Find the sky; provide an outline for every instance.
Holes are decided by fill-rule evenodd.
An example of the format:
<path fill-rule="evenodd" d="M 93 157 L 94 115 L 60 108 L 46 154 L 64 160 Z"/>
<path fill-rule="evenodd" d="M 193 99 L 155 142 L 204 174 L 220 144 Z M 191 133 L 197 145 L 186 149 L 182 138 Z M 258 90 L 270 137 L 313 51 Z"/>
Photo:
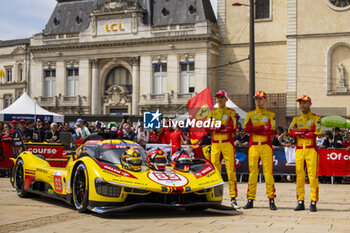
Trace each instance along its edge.
<path fill-rule="evenodd" d="M 2 6 L 0 17 L 0 40 L 7 40 L 24 38 L 28 38 L 37 33 L 40 33 L 45 27 L 46 23 L 47 23 L 56 4 L 56 0 L 1 0 Z M 216 11 L 217 0 L 211 0 L 214 11 L 215 13 Z"/>

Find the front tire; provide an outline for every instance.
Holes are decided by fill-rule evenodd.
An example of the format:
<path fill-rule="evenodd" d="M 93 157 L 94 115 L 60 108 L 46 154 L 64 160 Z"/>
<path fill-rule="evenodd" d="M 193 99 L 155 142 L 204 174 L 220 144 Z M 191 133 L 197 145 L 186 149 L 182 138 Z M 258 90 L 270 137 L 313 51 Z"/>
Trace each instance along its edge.
<path fill-rule="evenodd" d="M 72 192 L 73 190 L 73 200 L 75 208 L 81 213 L 88 212 L 87 205 L 88 207 L 88 195 L 89 191 L 88 180 L 88 175 L 86 167 L 84 163 L 80 163 L 82 164 L 79 164 L 74 175 Z"/>
<path fill-rule="evenodd" d="M 14 183 L 17 195 L 22 198 L 24 197 L 28 197 L 29 196 L 27 192 L 24 189 L 25 182 L 24 169 L 23 167 L 24 163 L 22 159 L 19 159 L 15 168 L 15 170 Z"/>

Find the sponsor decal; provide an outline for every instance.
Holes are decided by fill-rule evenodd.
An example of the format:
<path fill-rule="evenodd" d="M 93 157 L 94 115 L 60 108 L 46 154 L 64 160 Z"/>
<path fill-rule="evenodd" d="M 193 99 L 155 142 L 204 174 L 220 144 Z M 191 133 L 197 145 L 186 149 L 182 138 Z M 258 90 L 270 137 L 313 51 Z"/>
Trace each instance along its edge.
<path fill-rule="evenodd" d="M 97 163 L 102 169 L 112 173 L 118 175 L 130 178 L 136 179 L 138 178 L 133 175 L 123 170 L 121 170 L 118 168 L 107 165 L 96 160 L 95 160 Z"/>
<path fill-rule="evenodd" d="M 30 147 L 32 148 L 28 148 L 27 151 L 28 151 L 35 154 L 55 154 L 57 153 L 57 149 L 55 148 L 40 148 Z"/>
<path fill-rule="evenodd" d="M 165 186 L 176 187 L 180 187 L 184 186 L 188 184 L 188 179 L 183 176 L 179 174 L 172 172 L 164 172 L 152 171 L 147 174 L 150 180 L 151 180 L 157 183 Z"/>
<path fill-rule="evenodd" d="M 206 166 L 201 170 L 195 174 L 196 179 L 197 178 L 200 178 L 207 175 L 208 174 L 215 170 L 211 165 L 208 165 Z"/>
<path fill-rule="evenodd" d="M 62 193 L 63 189 L 62 188 L 63 184 L 62 186 L 62 176 L 63 172 L 59 171 L 55 171 L 54 174 L 54 188 L 56 192 L 61 193 Z"/>

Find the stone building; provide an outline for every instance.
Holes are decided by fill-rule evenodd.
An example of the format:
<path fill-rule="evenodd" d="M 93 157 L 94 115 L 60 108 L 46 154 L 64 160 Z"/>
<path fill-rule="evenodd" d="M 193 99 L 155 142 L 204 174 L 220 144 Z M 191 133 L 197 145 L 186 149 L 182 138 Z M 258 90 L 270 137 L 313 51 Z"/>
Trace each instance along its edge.
<path fill-rule="evenodd" d="M 13 67 L 13 72 L 17 72 L 22 67 L 26 66 L 29 71 L 22 78 L 16 77 L 16 85 L 26 91 L 43 107 L 51 111 L 67 114 L 127 114 L 138 115 L 147 110 L 158 110 L 169 113 L 178 113 L 186 111 L 188 99 L 208 86 L 216 88 L 217 71 L 209 68 L 218 65 L 219 47 L 221 40 L 218 34 L 218 26 L 209 0 L 179 0 L 175 1 L 159 0 L 57 0 L 57 4 L 42 33 L 34 34 L 29 43 L 16 45 L 16 52 L 10 50 L 9 55 L 10 64 L 0 59 L 0 68 Z M 1 84 L 0 95 L 6 92 L 1 92 L 10 84 Z M 8 92 L 15 98 L 15 92 Z"/>
<path fill-rule="evenodd" d="M 275 97 L 270 103 L 270 106 L 286 106 L 285 114 L 288 118 L 298 113 L 297 109 L 296 98 L 306 93 L 312 98 L 315 111 L 321 115 L 337 114 L 350 116 L 350 109 L 345 107 L 350 100 L 350 36 L 348 20 L 350 16 L 350 1 L 320 0 L 256 0 L 255 23 L 256 90 L 263 90 Z M 232 6 L 232 1 L 218 0 L 218 23 L 223 41 L 220 51 L 220 64 L 226 64 L 231 61 L 235 61 L 249 57 L 249 7 L 240 7 Z M 226 88 L 240 106 L 240 96 L 247 96 L 249 76 L 249 62 L 245 61 L 219 69 L 219 88 Z M 240 0 L 239 2 L 249 4 L 249 0 Z"/>

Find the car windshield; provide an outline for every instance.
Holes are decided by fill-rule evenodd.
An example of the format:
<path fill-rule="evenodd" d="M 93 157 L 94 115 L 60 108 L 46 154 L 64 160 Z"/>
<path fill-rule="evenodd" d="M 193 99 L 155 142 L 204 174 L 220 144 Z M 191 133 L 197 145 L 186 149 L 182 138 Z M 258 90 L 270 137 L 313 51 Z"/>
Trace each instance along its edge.
<path fill-rule="evenodd" d="M 146 153 L 144 149 L 139 145 L 127 145 L 107 144 L 97 145 L 96 158 L 96 159 L 106 161 L 115 164 L 120 164 L 121 158 L 125 152 L 126 151 L 131 147 L 132 147 L 140 153 L 141 159 L 144 166 L 146 163 Z"/>

